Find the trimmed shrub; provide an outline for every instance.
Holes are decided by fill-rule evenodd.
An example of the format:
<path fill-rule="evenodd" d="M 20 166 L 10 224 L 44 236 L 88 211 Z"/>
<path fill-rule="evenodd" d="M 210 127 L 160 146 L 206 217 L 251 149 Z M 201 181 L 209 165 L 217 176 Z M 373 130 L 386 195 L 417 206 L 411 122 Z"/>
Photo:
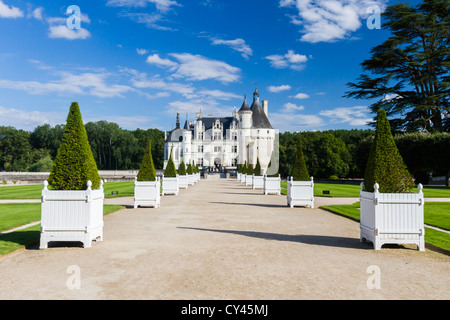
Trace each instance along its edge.
<path fill-rule="evenodd" d="M 247 174 L 247 163 L 246 160 L 242 168 L 242 172 L 240 173 L 244 174 Z"/>
<path fill-rule="evenodd" d="M 257 158 L 257 161 L 254 171 L 255 176 L 259 176 L 263 175 L 261 173 L 261 166 L 259 160 L 259 158 Z"/>
<path fill-rule="evenodd" d="M 166 168 L 164 172 L 164 177 L 168 177 L 166 178 L 172 177 L 176 177 L 177 173 L 174 162 L 173 163 L 172 156 L 172 150 L 171 150 L 168 162 L 167 163 Z"/>
<path fill-rule="evenodd" d="M 364 178 L 364 187 L 366 191 L 373 192 L 375 183 L 379 183 L 379 192 L 386 193 L 396 193 L 409 191 L 414 185 L 412 177 L 408 171 L 406 166 L 398 150 L 392 135 L 388 119 L 384 109 L 380 109 L 377 114 L 377 124 L 375 136 L 369 155 Z"/>
<path fill-rule="evenodd" d="M 83 123 L 78 103 L 74 101 L 70 107 L 61 143 L 49 175 L 48 181 L 50 186 L 56 190 L 86 190 L 89 179 L 92 183 L 92 189 L 99 189 L 101 178 L 98 172 L 97 166 L 90 147 L 85 127 Z"/>
<path fill-rule="evenodd" d="M 247 173 L 248 175 L 252 175 L 254 172 L 253 164 L 249 164 L 247 168 Z"/>
<path fill-rule="evenodd" d="M 147 144 L 146 150 L 143 157 L 139 171 L 137 175 L 137 180 L 140 181 L 154 181 L 156 177 L 156 172 L 153 161 L 151 149 L 151 140 L 149 140 Z"/>
<path fill-rule="evenodd" d="M 296 156 L 292 172 L 292 176 L 294 181 L 309 181 L 311 178 L 308 172 L 305 161 L 303 153 L 302 144 L 300 137 L 297 142 Z"/>
<path fill-rule="evenodd" d="M 186 175 L 186 167 L 184 161 L 184 159 L 180 164 L 178 170 L 178 174 L 181 175 Z"/>
<path fill-rule="evenodd" d="M 190 175 L 193 174 L 193 171 L 191 163 L 189 163 L 186 170 L 186 173 Z"/>

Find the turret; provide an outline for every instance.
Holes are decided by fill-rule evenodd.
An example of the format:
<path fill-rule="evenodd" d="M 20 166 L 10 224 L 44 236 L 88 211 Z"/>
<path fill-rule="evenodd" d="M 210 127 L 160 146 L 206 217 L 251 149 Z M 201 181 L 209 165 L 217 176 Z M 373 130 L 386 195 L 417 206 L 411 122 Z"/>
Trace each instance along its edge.
<path fill-rule="evenodd" d="M 244 97 L 244 101 L 238 113 L 239 117 L 239 128 L 244 129 L 248 129 L 252 127 L 252 112 L 249 107 L 246 100 L 246 97 Z"/>

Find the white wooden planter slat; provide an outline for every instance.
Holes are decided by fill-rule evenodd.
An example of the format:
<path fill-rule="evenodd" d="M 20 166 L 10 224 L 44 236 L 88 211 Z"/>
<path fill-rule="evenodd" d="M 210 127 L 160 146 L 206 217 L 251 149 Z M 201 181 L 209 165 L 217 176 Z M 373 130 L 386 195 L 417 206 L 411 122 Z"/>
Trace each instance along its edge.
<path fill-rule="evenodd" d="M 162 182 L 162 194 L 163 196 L 169 194 L 179 195 L 178 194 L 179 192 L 178 175 L 175 177 L 164 177 L 163 175 Z"/>
<path fill-rule="evenodd" d="M 137 208 L 139 206 L 150 206 L 156 208 L 160 207 L 161 188 L 161 184 L 159 179 L 157 178 L 153 181 L 138 181 L 135 177 L 134 190 L 134 208 Z"/>
<path fill-rule="evenodd" d="M 194 178 L 193 174 L 187 174 L 187 179 L 188 185 L 193 185 L 194 183 Z"/>
<path fill-rule="evenodd" d="M 310 181 L 294 181 L 292 177 L 288 177 L 287 182 L 287 205 L 292 208 L 295 206 L 309 206 L 314 209 L 314 182 L 312 176 Z"/>
<path fill-rule="evenodd" d="M 264 188 L 264 176 L 259 176 L 253 175 L 252 178 L 252 189 L 263 188 Z"/>
<path fill-rule="evenodd" d="M 189 184 L 188 183 L 188 175 L 186 174 L 184 175 L 178 175 L 178 181 L 180 190 L 181 189 L 187 189 Z"/>
<path fill-rule="evenodd" d="M 252 185 L 252 179 L 253 181 L 252 176 L 253 175 L 246 174 L 245 181 L 245 185 L 247 186 L 251 185 L 250 186 Z"/>
<path fill-rule="evenodd" d="M 104 193 L 102 180 L 100 189 L 94 190 L 91 189 L 92 183 L 88 181 L 87 186 L 87 190 L 62 191 L 58 190 L 48 190 L 48 182 L 44 180 L 44 186 L 41 196 L 41 222 L 40 245 L 41 249 L 47 248 L 49 242 L 82 242 L 85 248 L 90 247 L 92 240 L 102 241 L 103 237 L 103 207 Z"/>
<path fill-rule="evenodd" d="M 264 193 L 265 195 L 270 194 L 274 194 L 281 195 L 281 179 L 280 175 L 277 177 L 267 177 L 265 174 L 264 179 Z"/>
<path fill-rule="evenodd" d="M 378 184 L 374 185 L 375 192 L 363 191 L 363 184 L 362 182 L 360 194 L 360 241 L 367 240 L 373 243 L 375 249 L 379 250 L 383 244 L 416 244 L 421 252 L 425 250 L 424 241 L 424 236 L 425 232 L 424 225 L 424 205 L 423 186 L 419 184 L 417 193 L 380 193 Z"/>
<path fill-rule="evenodd" d="M 240 178 L 240 182 L 243 183 L 245 183 L 246 179 L 246 174 L 241 174 Z"/>
<path fill-rule="evenodd" d="M 240 181 L 241 177 L 241 173 L 238 172 L 236 176 L 237 181 L 241 182 Z"/>

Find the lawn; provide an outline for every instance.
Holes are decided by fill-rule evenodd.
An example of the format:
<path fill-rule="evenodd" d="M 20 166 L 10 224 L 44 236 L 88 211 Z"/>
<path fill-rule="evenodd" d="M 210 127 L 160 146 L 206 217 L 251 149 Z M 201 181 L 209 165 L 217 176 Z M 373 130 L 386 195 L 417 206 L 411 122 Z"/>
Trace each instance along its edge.
<path fill-rule="evenodd" d="M 0 186 L 0 199 L 41 199 L 42 184 L 35 184 L 33 185 L 27 185 L 5 186 Z M 121 197 L 132 196 L 134 195 L 134 181 L 127 181 L 125 182 L 107 182 L 103 184 L 104 188 L 105 198 Z M 119 193 L 115 194 L 112 194 L 113 191 Z"/>
<path fill-rule="evenodd" d="M 0 204 L 0 233 L 32 222 L 39 221 L 41 216 L 41 203 L 16 203 L 14 204 Z M 0 256 L 31 245 L 39 242 L 40 236 L 40 224 L 24 229 L 5 234 L 0 235 Z M 124 206 L 116 205 L 104 205 L 104 215 L 112 213 L 125 208 Z"/>
<path fill-rule="evenodd" d="M 326 183 L 316 182 L 315 185 L 314 192 L 315 196 L 340 197 L 359 197 L 360 188 L 359 184 L 341 183 Z M 0 199 L 41 199 L 42 184 L 37 184 L 35 185 L 27 185 L 5 186 L 0 187 Z M 132 197 L 134 194 L 134 181 L 128 181 L 126 182 L 108 182 L 104 183 L 104 188 L 105 198 L 124 197 Z M 450 197 L 450 187 L 440 186 L 424 186 L 424 193 L 425 197 Z M 281 193 L 285 195 L 286 193 L 286 181 L 281 181 Z M 329 191 L 329 194 L 323 194 L 323 190 Z M 412 190 L 417 192 L 417 189 Z"/>
<path fill-rule="evenodd" d="M 424 212 L 424 220 L 425 224 L 450 231 L 450 202 L 429 202 L 425 203 Z M 448 251 L 450 251 L 450 234 L 425 227 L 425 242 Z M 350 218 L 359 222 L 360 219 L 359 202 L 351 205 L 334 205 L 322 206 L 321 208 Z"/>
<path fill-rule="evenodd" d="M 340 183 L 326 183 L 316 182 L 314 185 L 314 196 L 339 197 L 359 197 L 360 188 L 360 184 Z M 450 187 L 440 186 L 424 186 L 424 197 L 450 197 Z M 287 194 L 287 182 L 282 180 L 281 185 L 282 188 L 281 193 L 285 195 Z M 412 192 L 417 192 L 417 188 L 413 188 Z M 329 194 L 323 194 L 324 190 L 329 192 Z"/>

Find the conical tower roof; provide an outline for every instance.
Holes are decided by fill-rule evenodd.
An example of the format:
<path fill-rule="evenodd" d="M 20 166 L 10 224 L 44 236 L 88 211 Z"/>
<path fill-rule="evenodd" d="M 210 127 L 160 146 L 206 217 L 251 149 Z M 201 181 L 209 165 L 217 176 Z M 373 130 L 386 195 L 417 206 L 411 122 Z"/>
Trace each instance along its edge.
<path fill-rule="evenodd" d="M 249 111 L 251 110 L 248 105 L 246 100 L 246 96 L 244 96 L 244 101 L 239 111 L 239 112 L 244 111 Z"/>

